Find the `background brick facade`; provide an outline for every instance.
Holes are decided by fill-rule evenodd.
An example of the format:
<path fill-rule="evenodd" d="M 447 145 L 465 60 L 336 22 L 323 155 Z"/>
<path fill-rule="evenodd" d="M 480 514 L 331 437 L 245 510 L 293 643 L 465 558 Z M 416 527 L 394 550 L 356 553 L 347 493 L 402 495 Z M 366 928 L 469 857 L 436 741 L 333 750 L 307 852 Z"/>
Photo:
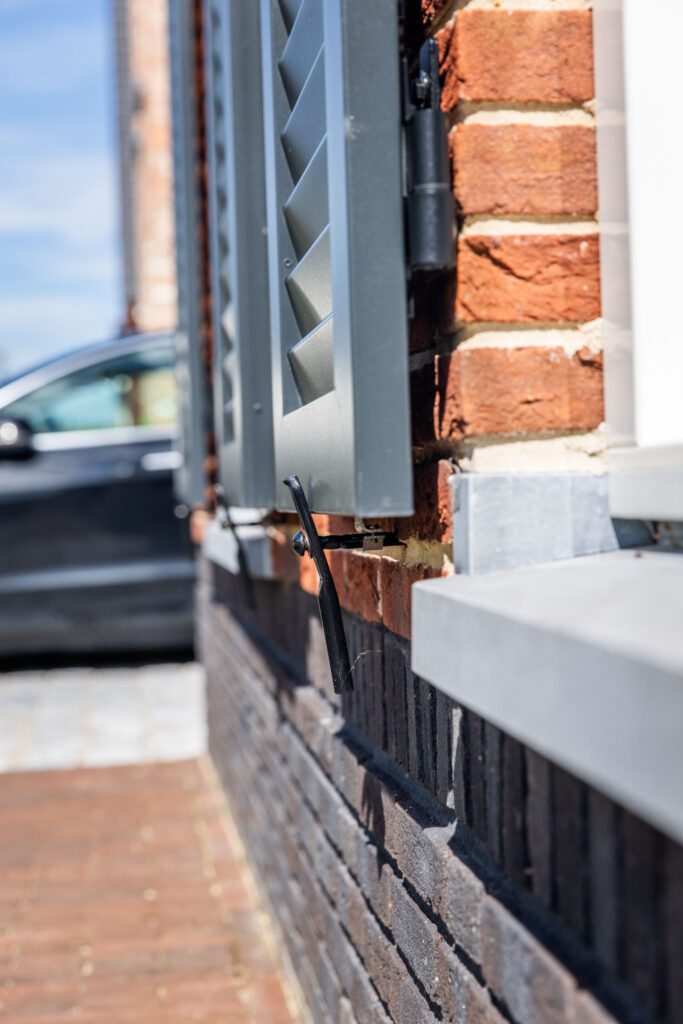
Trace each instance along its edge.
<path fill-rule="evenodd" d="M 114 0 L 117 35 L 118 124 L 120 134 L 122 218 L 126 310 L 122 319 L 125 327 L 149 331 L 169 329 L 176 325 L 176 304 L 170 92 L 168 61 L 167 0 Z"/>

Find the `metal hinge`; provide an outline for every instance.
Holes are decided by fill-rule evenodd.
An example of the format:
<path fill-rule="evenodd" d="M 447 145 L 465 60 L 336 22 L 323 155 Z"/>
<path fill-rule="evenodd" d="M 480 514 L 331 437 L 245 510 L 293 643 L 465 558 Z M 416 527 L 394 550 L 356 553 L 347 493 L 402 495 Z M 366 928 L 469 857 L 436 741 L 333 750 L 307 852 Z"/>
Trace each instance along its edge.
<path fill-rule="evenodd" d="M 356 519 L 357 533 L 351 534 L 319 536 L 305 493 L 298 477 L 290 476 L 283 481 L 290 490 L 300 523 L 301 529 L 293 538 L 293 550 L 301 557 L 307 554 L 314 560 L 319 579 L 318 601 L 335 693 L 351 692 L 354 688 L 352 672 L 338 596 L 330 568 L 324 554 L 325 550 L 352 549 L 376 551 L 386 546 L 395 546 L 402 543 L 393 532 L 385 531 L 378 527 L 368 527 Z"/>
<path fill-rule="evenodd" d="M 411 271 L 437 271 L 452 267 L 454 262 L 454 207 L 447 144 L 447 120 L 441 109 L 441 92 L 439 76 L 439 53 L 437 40 L 428 39 L 420 49 L 418 67 L 411 77 L 407 56 L 402 58 L 403 96 L 403 116 L 406 133 L 406 185 L 408 261 Z"/>

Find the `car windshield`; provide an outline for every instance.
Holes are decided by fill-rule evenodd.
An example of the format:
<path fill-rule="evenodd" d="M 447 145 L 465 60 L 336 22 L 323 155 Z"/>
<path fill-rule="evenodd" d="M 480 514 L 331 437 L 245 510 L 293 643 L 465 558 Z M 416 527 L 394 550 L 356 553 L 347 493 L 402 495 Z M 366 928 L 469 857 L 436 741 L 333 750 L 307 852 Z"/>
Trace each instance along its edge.
<path fill-rule="evenodd" d="M 105 429 L 136 426 L 173 425 L 177 417 L 177 402 L 173 347 L 166 345 L 117 356 L 75 371 L 40 387 L 12 403 L 3 410 L 4 417 L 25 422 L 34 433 Z"/>

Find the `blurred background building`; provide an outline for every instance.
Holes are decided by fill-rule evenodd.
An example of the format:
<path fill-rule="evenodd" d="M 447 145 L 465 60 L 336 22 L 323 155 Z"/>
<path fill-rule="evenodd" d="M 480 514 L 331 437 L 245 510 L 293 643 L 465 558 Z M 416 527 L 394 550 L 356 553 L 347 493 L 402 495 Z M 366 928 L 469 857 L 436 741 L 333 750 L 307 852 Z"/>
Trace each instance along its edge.
<path fill-rule="evenodd" d="M 125 299 L 125 314 L 122 319 L 122 329 L 152 331 L 174 327 L 176 320 L 175 263 L 173 225 L 171 123 L 168 53 L 168 12 L 165 0 L 114 0 L 112 7 L 116 39 L 117 120 L 119 153 L 121 226 Z"/>

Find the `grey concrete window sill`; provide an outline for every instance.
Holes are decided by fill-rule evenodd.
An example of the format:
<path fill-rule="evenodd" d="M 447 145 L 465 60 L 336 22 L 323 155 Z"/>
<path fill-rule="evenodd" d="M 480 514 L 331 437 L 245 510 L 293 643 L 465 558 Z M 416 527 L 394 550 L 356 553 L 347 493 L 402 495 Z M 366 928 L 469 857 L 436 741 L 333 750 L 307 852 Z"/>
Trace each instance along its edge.
<path fill-rule="evenodd" d="M 413 589 L 413 670 L 439 689 L 595 787 L 679 841 L 683 838 L 683 553 L 631 549 L 475 576 L 459 575 L 416 585 Z"/>
<path fill-rule="evenodd" d="M 241 526 L 237 525 L 236 529 L 243 544 L 251 574 L 256 579 L 274 579 L 276 574 L 273 558 L 272 542 L 267 529 L 262 526 L 245 525 Z M 234 574 L 239 574 L 237 543 L 231 530 L 222 528 L 215 520 L 207 528 L 202 547 L 202 552 L 207 559 Z"/>

